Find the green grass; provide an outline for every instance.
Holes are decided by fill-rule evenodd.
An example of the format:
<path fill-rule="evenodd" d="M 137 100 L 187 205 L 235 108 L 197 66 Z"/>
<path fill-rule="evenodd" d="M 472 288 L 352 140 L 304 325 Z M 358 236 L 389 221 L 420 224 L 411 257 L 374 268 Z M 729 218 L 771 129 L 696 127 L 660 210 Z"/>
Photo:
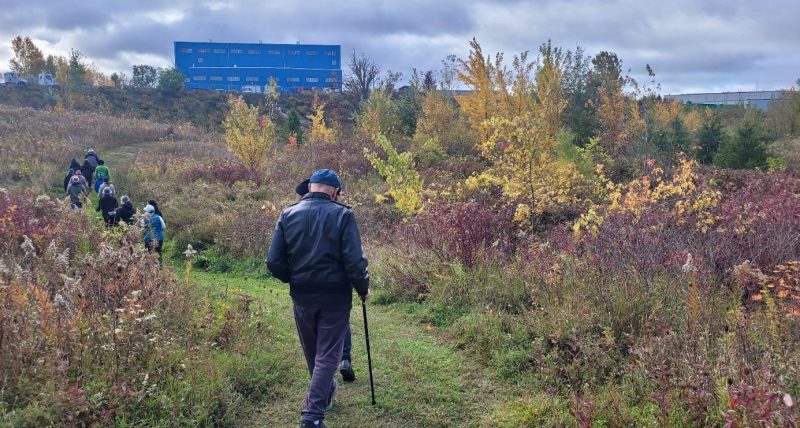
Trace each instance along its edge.
<path fill-rule="evenodd" d="M 530 397 L 507 379 L 501 381 L 497 370 L 488 369 L 474 358 L 459 350 L 456 342 L 442 334 L 438 327 L 444 327 L 459 319 L 465 308 L 455 308 L 421 316 L 422 306 L 398 303 L 390 305 L 368 304 L 377 406 L 371 406 L 361 306 L 354 304 L 351 320 L 353 335 L 353 363 L 358 379 L 352 384 L 342 384 L 333 409 L 325 420 L 332 427 L 383 427 L 516 426 L 542 422 L 542 416 L 560 413 L 559 421 L 564 421 L 564 408 L 552 405 L 553 398 L 543 395 Z M 290 369 L 280 374 L 259 372 L 260 367 L 251 367 L 251 377 L 279 378 L 278 386 L 247 409 L 244 415 L 237 415 L 243 426 L 273 427 L 296 426 L 309 381 L 292 315 L 288 286 L 259 277 L 259 272 L 246 273 L 234 269 L 234 273 L 192 272 L 192 281 L 215 302 L 223 301 L 235 306 L 244 293 L 254 298 L 253 304 L 263 310 L 264 322 L 273 329 L 272 348 L 263 351 L 264 355 L 279 355 L 281 359 L 287 357 Z M 138 152 L 154 143 L 118 147 L 104 154 L 110 167 L 132 162 Z M 87 212 L 101 222 L 99 214 L 95 216 L 94 205 L 87 204 Z M 177 273 L 182 274 L 181 267 L 175 266 Z M 242 369 L 242 375 L 247 376 L 248 369 Z M 419 321 L 429 319 L 433 325 Z M 258 354 L 250 357 L 257 361 Z"/>
<path fill-rule="evenodd" d="M 353 329 L 353 361 L 357 376 L 356 382 L 342 385 L 333 408 L 325 420 L 333 427 L 445 427 L 460 423 L 470 426 L 497 426 L 487 417 L 503 402 L 509 386 L 501 387 L 492 376 L 440 338 L 427 326 L 413 321 L 401 307 L 368 305 L 377 405 L 371 406 L 361 307 L 355 304 L 350 318 Z M 227 275 L 192 272 L 192 280 L 208 293 L 210 298 L 228 300 L 233 304 L 244 293 L 254 298 L 254 304 L 267 308 L 267 321 L 275 330 L 275 346 L 280 354 L 289 356 L 291 367 L 272 398 L 264 402 L 247 421 L 247 426 L 294 426 L 299 420 L 299 414 L 308 384 L 308 378 L 292 316 L 288 287 L 273 281 Z"/>

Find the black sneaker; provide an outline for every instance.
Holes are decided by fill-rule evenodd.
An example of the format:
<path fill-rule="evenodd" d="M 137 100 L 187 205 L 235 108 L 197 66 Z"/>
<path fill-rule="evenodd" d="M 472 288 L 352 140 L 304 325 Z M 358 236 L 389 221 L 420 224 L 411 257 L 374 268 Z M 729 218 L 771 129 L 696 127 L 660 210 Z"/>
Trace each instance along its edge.
<path fill-rule="evenodd" d="M 312 421 L 303 420 L 300 424 L 300 428 L 329 428 L 322 420 Z"/>
<path fill-rule="evenodd" d="M 350 360 L 342 360 L 339 367 L 342 377 L 345 382 L 351 382 L 355 381 L 355 374 L 352 367 Z"/>

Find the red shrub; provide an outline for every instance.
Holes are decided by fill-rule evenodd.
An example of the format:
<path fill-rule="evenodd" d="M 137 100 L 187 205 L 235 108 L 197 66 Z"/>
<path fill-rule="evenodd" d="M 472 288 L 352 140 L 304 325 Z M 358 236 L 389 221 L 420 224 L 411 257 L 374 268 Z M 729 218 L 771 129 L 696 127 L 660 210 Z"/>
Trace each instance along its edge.
<path fill-rule="evenodd" d="M 722 272 L 748 259 L 759 266 L 770 269 L 779 264 L 791 260 L 797 259 L 800 253 L 800 180 L 792 174 L 751 172 L 737 173 L 727 171 L 718 174 L 716 179 L 721 182 L 720 186 L 723 190 L 723 199 L 714 213 L 718 216 L 718 222 L 703 244 L 704 251 L 708 260 L 718 272 Z"/>
<path fill-rule="evenodd" d="M 4 189 L 0 189 L 0 250 L 14 254 L 19 254 L 23 236 L 27 236 L 38 248 L 44 248 L 54 241 L 57 247 L 69 249 L 71 254 L 75 254 L 81 247 L 95 247 L 100 241 L 100 235 L 88 232 L 89 221 L 87 217 L 66 208 L 66 204 L 46 196 L 36 196 L 30 193 L 9 192 Z"/>
<path fill-rule="evenodd" d="M 722 193 L 722 200 L 711 212 L 715 221 L 704 234 L 697 228 L 697 217 L 689 211 L 678 213 L 673 209 L 669 200 L 651 204 L 638 217 L 630 212 L 612 212 L 606 216 L 596 235 L 586 233 L 578 241 L 580 254 L 605 271 L 622 272 L 636 275 L 648 282 L 658 273 L 678 273 L 690 252 L 693 256 L 694 266 L 703 274 L 718 278 L 727 277 L 733 267 L 747 260 L 762 268 L 770 269 L 783 262 L 799 259 L 800 249 L 800 179 L 790 174 L 782 174 L 751 172 L 734 174 L 727 172 L 718 174 L 709 181 Z"/>
<path fill-rule="evenodd" d="M 500 259 L 507 257 L 513 252 L 515 227 L 512 221 L 513 213 L 510 208 L 497 209 L 489 205 L 473 201 L 456 202 L 432 206 L 426 211 L 415 218 L 412 223 L 403 226 L 403 235 L 425 249 L 434 252 L 443 262 L 456 261 L 471 267 L 481 257 Z"/>

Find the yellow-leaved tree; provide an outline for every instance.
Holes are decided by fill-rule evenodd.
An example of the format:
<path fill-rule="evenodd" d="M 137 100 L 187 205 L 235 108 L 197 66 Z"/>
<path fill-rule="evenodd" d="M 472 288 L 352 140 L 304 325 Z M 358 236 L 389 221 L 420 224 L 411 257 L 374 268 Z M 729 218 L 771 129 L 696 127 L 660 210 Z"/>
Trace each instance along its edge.
<path fill-rule="evenodd" d="M 467 118 L 472 128 L 479 131 L 481 140 L 485 140 L 488 136 L 483 131 L 483 122 L 493 117 L 501 114 L 501 92 L 498 88 L 498 73 L 502 68 L 503 54 L 498 52 L 493 59 L 488 54 L 485 58 L 480 43 L 474 37 L 470 44 L 471 48 L 467 61 L 460 58 L 456 78 L 472 89 L 471 93 L 458 96 L 457 101 L 462 112 Z"/>
<path fill-rule="evenodd" d="M 317 103 L 314 107 L 314 114 L 308 116 L 308 118 L 311 122 L 310 134 L 309 135 L 309 141 L 317 143 L 335 143 L 335 138 L 334 131 L 325 124 L 324 118 L 325 110 L 324 111 L 325 103 Z"/>
<path fill-rule="evenodd" d="M 325 112 L 324 108 L 325 104 L 319 101 L 315 95 L 312 107 L 314 110 L 314 114 L 307 116 L 311 123 L 310 131 L 308 140 L 308 144 L 312 166 L 316 166 L 317 154 L 321 146 L 327 144 L 331 144 L 335 142 L 335 132 L 325 124 L 324 116 Z"/>
<path fill-rule="evenodd" d="M 373 91 L 369 96 L 369 98 L 361 103 L 360 111 L 356 116 L 356 123 L 362 134 L 366 138 L 372 138 L 379 134 L 386 136 L 394 136 L 399 133 L 400 124 L 398 118 L 397 107 L 391 98 L 391 96 L 384 91 Z"/>
<path fill-rule="evenodd" d="M 460 155 L 471 151 L 476 142 L 476 134 L 469 127 L 466 121 L 459 114 L 458 108 L 453 97 L 446 91 L 432 90 L 425 94 L 421 104 L 421 111 L 413 139 L 413 148 L 416 160 L 423 167 L 431 166 L 442 160 L 448 155 Z"/>
<path fill-rule="evenodd" d="M 405 215 L 410 215 L 419 211 L 423 205 L 423 189 L 421 181 L 414 164 L 413 157 L 410 152 L 398 153 L 389 140 L 381 134 L 376 134 L 375 139 L 375 144 L 386 153 L 386 160 L 383 159 L 376 153 L 364 147 L 364 154 L 371 164 L 386 181 L 389 186 L 388 195 L 394 202 L 396 207 Z M 387 200 L 385 195 L 377 195 L 380 201 Z"/>
<path fill-rule="evenodd" d="M 490 167 L 481 173 L 468 179 L 466 183 L 468 190 L 487 185 L 500 185 L 506 198 L 520 202 L 516 208 L 515 221 L 524 222 L 532 220 L 533 215 L 557 212 L 574 207 L 586 205 L 589 185 L 572 162 L 558 158 L 556 148 L 562 135 L 560 115 L 566 105 L 563 88 L 562 52 L 548 43 L 540 48 L 541 62 L 533 81 L 530 76 L 532 69 L 525 54 L 515 57 L 512 70 L 499 69 L 499 64 L 494 65 L 493 84 L 484 84 L 484 88 L 475 88 L 477 92 L 490 90 L 497 94 L 493 108 L 482 113 L 489 116 L 480 122 L 481 139 L 478 146 L 481 153 L 490 163 Z M 480 52 L 478 43 L 473 40 L 473 51 L 470 55 L 471 66 L 467 68 L 462 64 L 461 76 L 464 83 L 479 82 L 486 80 L 476 76 L 468 77 L 473 72 L 484 72 L 487 68 L 477 64 Z M 476 98 L 470 98 L 467 103 L 474 107 Z M 473 108 L 472 113 L 472 123 L 478 119 Z M 491 99 L 491 95 L 485 95 L 482 99 Z"/>
<path fill-rule="evenodd" d="M 260 116 L 258 108 L 254 106 L 248 106 L 241 96 L 229 98 L 229 111 L 223 123 L 228 150 L 237 157 L 252 174 L 254 179 L 258 179 L 260 171 L 267 166 L 270 149 L 275 137 L 275 126 L 267 116 Z"/>

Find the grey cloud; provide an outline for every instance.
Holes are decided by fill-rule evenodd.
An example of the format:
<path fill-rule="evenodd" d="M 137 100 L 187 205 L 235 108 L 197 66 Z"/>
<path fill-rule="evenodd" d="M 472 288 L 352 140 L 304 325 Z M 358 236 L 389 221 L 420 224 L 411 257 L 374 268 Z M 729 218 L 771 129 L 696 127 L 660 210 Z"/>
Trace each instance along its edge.
<path fill-rule="evenodd" d="M 476 35 L 487 53 L 502 50 L 508 56 L 529 49 L 535 56 L 537 47 L 548 39 L 565 48 L 583 47 L 588 55 L 607 50 L 616 52 L 637 79 L 647 80 L 643 70 L 648 63 L 654 67 L 665 92 L 676 92 L 686 88 L 723 89 L 758 81 L 760 86 L 777 88 L 791 85 L 800 75 L 800 31 L 796 30 L 796 19 L 800 14 L 800 2 L 789 0 L 755 3 L 748 0 L 594 1 L 499 1 L 419 0 L 401 1 L 337 0 L 282 2 L 243 0 L 232 2 L 178 0 L 168 3 L 152 0 L 134 2 L 91 0 L 65 5 L 63 0 L 40 0 L 33 3 L 11 0 L 11 6 L 0 15 L 0 43 L 20 34 L 51 41 L 49 48 L 63 52 L 74 46 L 99 63 L 128 72 L 132 56 L 161 58 L 161 65 L 171 64 L 173 40 L 197 40 L 326 43 L 341 44 L 346 55 L 354 49 L 366 52 L 385 68 L 409 73 L 412 67 L 422 70 L 439 68 L 441 59 L 450 54 L 466 56 L 470 39 Z M 11 50 L 0 48 L 0 63 L 7 63 Z"/>

